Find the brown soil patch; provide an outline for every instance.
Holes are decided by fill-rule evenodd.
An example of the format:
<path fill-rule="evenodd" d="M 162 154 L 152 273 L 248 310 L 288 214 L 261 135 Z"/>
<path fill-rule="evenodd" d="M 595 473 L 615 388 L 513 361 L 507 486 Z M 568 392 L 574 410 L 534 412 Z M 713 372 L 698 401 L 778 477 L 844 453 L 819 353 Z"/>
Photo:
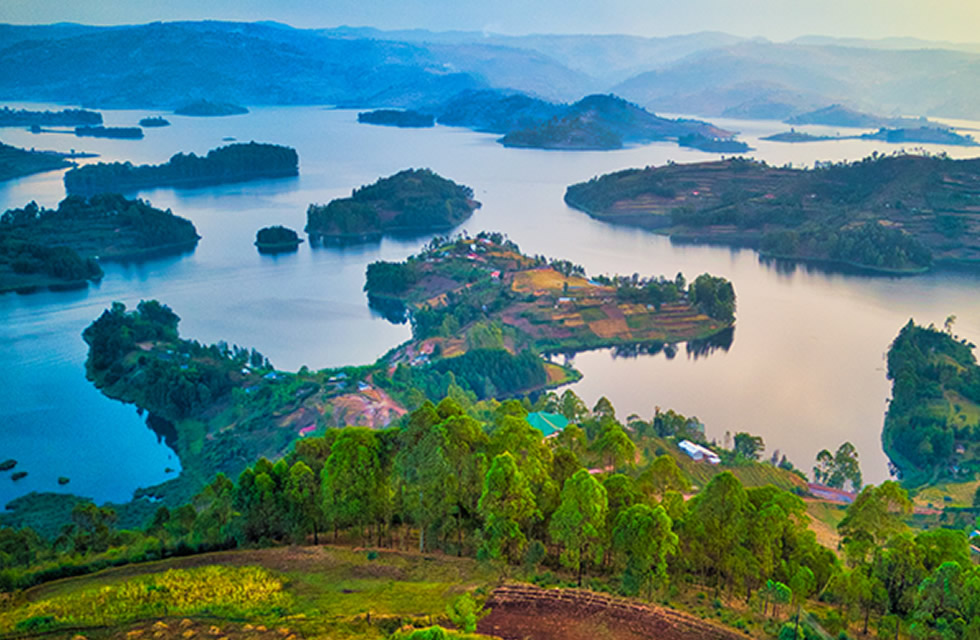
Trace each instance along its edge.
<path fill-rule="evenodd" d="M 537 640 L 593 640 L 597 638 L 610 638 L 616 640 L 652 639 L 661 640 L 746 640 L 748 636 L 683 613 L 584 590 L 568 589 L 544 589 L 528 585 L 505 585 L 495 590 L 486 604 L 492 612 L 480 621 L 478 628 L 480 633 L 498 636 L 507 640 L 522 640 L 526 638 Z"/>

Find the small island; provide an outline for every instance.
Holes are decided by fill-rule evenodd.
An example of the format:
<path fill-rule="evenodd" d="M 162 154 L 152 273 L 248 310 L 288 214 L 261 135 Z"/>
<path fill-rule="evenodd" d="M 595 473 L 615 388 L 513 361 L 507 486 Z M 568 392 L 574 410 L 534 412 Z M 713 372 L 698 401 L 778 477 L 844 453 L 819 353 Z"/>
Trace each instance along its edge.
<path fill-rule="evenodd" d="M 733 134 L 702 121 L 686 119 L 673 120 L 659 117 L 614 95 L 590 95 L 575 103 L 560 109 L 548 119 L 534 122 L 526 126 L 510 130 L 498 141 L 505 146 L 511 147 L 565 150 L 610 150 L 622 148 L 626 144 L 667 140 L 676 141 L 688 136 L 689 143 L 699 141 L 706 145 L 733 142 L 740 151 L 744 144 L 732 141 Z"/>
<path fill-rule="evenodd" d="M 787 132 L 781 132 L 760 138 L 763 140 L 777 142 L 796 143 L 828 141 L 848 139 L 848 137 L 838 136 L 816 135 L 798 131 L 794 127 Z"/>
<path fill-rule="evenodd" d="M 87 282 L 101 278 L 103 273 L 96 260 L 136 260 L 156 256 L 183 252 L 194 247 L 199 239 L 192 222 L 156 208 L 141 200 L 129 200 L 114 194 L 101 194 L 87 199 L 79 196 L 67 196 L 55 210 L 38 207 L 33 201 L 21 209 L 9 209 L 0 218 L 0 292 L 29 292 L 44 288 L 66 289 L 86 286 Z"/>
<path fill-rule="evenodd" d="M 66 159 L 68 155 L 56 152 L 28 150 L 5 144 L 0 141 L 0 182 L 23 176 L 75 166 L 74 164 Z"/>
<path fill-rule="evenodd" d="M 433 127 L 435 123 L 435 116 L 412 110 L 379 109 L 374 111 L 358 113 L 357 118 L 359 123 L 399 127 L 404 128 L 424 128 Z"/>
<path fill-rule="evenodd" d="M 725 138 L 709 137 L 699 133 L 692 133 L 678 138 L 678 146 L 692 148 L 711 153 L 745 153 L 752 150 L 747 143 L 729 138 Z"/>
<path fill-rule="evenodd" d="M 13 469 L 17 464 L 17 460 L 13 459 L 7 459 L 0 463 L 0 471 L 7 471 Z"/>
<path fill-rule="evenodd" d="M 443 231 L 451 229 L 467 219 L 480 204 L 474 198 L 472 189 L 442 177 L 428 169 L 409 169 L 355 190 L 350 198 L 335 199 L 326 205 L 311 204 L 308 209 L 306 231 L 313 238 L 327 242 L 377 240 L 386 233 Z"/>
<path fill-rule="evenodd" d="M 969 134 L 963 135 L 944 127 L 919 127 L 917 128 L 901 128 L 897 129 L 881 128 L 877 131 L 858 135 L 840 136 L 814 135 L 792 129 L 788 132 L 782 132 L 762 138 L 763 140 L 779 142 L 796 143 L 848 140 L 878 140 L 893 144 L 934 144 L 964 146 L 978 146 L 976 140 Z"/>
<path fill-rule="evenodd" d="M 18 471 L 11 474 L 11 479 L 16 482 L 22 479 L 28 475 L 28 472 L 24 471 Z"/>
<path fill-rule="evenodd" d="M 192 187 L 298 175 L 298 156 L 293 148 L 278 145 L 251 142 L 230 145 L 211 150 L 206 156 L 200 157 L 193 153 L 174 155 L 167 163 L 160 165 L 133 165 L 129 163 L 100 163 L 72 169 L 65 174 L 64 181 L 66 189 L 71 194 L 92 194 L 106 192 L 130 192 L 145 188 L 164 186 Z"/>
<path fill-rule="evenodd" d="M 121 139 L 142 139 L 144 135 L 141 127 L 105 127 L 100 125 L 98 126 L 79 126 L 75 128 L 74 132 L 77 137 L 91 137 Z"/>
<path fill-rule="evenodd" d="M 980 444 L 977 439 L 980 428 L 980 369 L 973 352 L 975 346 L 953 335 L 955 316 L 949 316 L 942 330 L 933 326 L 923 327 L 910 320 L 901 330 L 889 348 L 887 356 L 887 374 L 892 383 L 892 395 L 886 416 L 882 439 L 884 449 L 903 484 L 913 487 L 945 481 L 971 481 L 980 469 Z"/>
<path fill-rule="evenodd" d="M 975 194 L 980 182 L 980 159 L 954 160 L 944 156 L 898 154 L 887 156 L 876 154 L 854 163 L 825 163 L 813 169 L 774 168 L 763 162 L 739 158 L 715 162 L 681 164 L 625 170 L 568 187 L 565 202 L 603 221 L 657 230 L 679 241 L 704 242 L 753 247 L 766 256 L 845 265 L 882 273 L 918 274 L 937 265 L 980 265 L 980 214 L 975 207 Z"/>
<path fill-rule="evenodd" d="M 101 125 L 103 121 L 102 115 L 97 112 L 81 109 L 67 109 L 59 111 L 39 111 L 23 109 L 14 110 L 6 106 L 0 109 L 0 127 L 23 126 L 29 127 L 58 126 Z"/>
<path fill-rule="evenodd" d="M 216 117 L 247 114 L 250 111 L 244 107 L 230 103 L 218 102 L 214 102 L 204 99 L 182 105 L 174 110 L 175 115 L 202 117 Z"/>
<path fill-rule="evenodd" d="M 160 116 L 151 116 L 149 117 L 145 117 L 139 120 L 139 126 L 147 128 L 156 128 L 170 126 L 171 122 Z"/>
<path fill-rule="evenodd" d="M 295 251 L 303 241 L 294 230 L 278 225 L 260 229 L 257 233 L 255 244 L 260 253 L 278 253 Z"/>

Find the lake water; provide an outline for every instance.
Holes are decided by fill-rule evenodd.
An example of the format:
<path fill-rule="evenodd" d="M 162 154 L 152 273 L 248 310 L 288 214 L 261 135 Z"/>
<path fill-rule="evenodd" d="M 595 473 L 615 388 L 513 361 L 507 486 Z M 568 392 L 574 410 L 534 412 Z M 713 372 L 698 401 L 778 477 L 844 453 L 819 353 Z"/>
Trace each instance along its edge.
<path fill-rule="evenodd" d="M 461 228 L 504 231 L 527 252 L 571 259 L 593 273 L 685 274 L 690 279 L 705 271 L 731 279 L 738 295 L 737 323 L 731 348 L 696 357 L 681 347 L 672 359 L 663 354 L 617 359 L 609 349 L 578 354 L 573 361 L 586 377 L 573 387 L 591 406 L 602 394 L 610 397 L 623 419 L 634 412 L 648 419 L 657 405 L 701 418 L 709 436 L 723 441 L 725 432 L 750 431 L 809 471 L 817 451 L 851 440 L 858 448 L 867 481 L 887 479 L 887 463 L 879 442 L 889 385 L 884 373 L 884 352 L 907 319 L 940 325 L 949 314 L 957 314 L 956 333 L 980 342 L 980 280 L 976 275 L 941 273 L 912 278 L 868 277 L 770 265 L 748 250 L 676 245 L 653 233 L 605 225 L 563 205 L 566 185 L 621 168 L 714 159 L 718 156 L 662 143 L 609 152 L 562 152 L 504 149 L 491 136 L 454 128 L 409 130 L 357 125 L 355 112 L 307 108 L 257 108 L 249 115 L 212 119 L 166 115 L 172 127 L 146 130 L 143 141 L 105 140 L 0 128 L 0 140 L 17 146 L 99 152 L 99 160 L 161 163 L 178 151 L 205 153 L 229 138 L 286 144 L 298 149 L 301 175 L 297 178 L 190 190 L 157 189 L 139 195 L 193 221 L 203 239 L 191 254 L 133 265 L 106 264 L 103 282 L 82 291 L 0 296 L 0 458 L 15 458 L 29 475 L 16 483 L 0 475 L 0 502 L 30 491 L 68 491 L 102 500 L 127 501 L 135 488 L 161 482 L 180 470 L 176 456 L 149 430 L 135 408 L 105 398 L 84 378 L 85 345 L 79 334 L 113 301 L 161 300 L 181 316 L 181 335 L 208 343 L 221 340 L 258 349 L 283 370 L 369 363 L 410 336 L 407 325 L 394 326 L 369 311 L 362 289 L 365 266 L 378 259 L 402 260 L 429 239 L 395 240 L 349 248 L 302 247 L 294 254 L 262 257 L 252 245 L 257 229 L 279 223 L 302 231 L 308 204 L 348 195 L 351 189 L 409 167 L 426 167 L 473 188 L 483 207 Z M 774 164 L 810 165 L 816 160 L 855 159 L 896 148 L 879 142 L 849 141 L 791 145 L 757 141 L 760 136 L 787 129 L 779 122 L 715 120 L 758 148 L 751 155 Z M 32 200 L 53 208 L 65 195 L 59 171 L 0 184 L 0 211 Z M 147 111 L 104 111 L 108 125 L 134 125 Z M 958 158 L 978 155 L 974 149 L 929 147 Z M 70 477 L 71 483 L 60 488 L 57 477 Z"/>

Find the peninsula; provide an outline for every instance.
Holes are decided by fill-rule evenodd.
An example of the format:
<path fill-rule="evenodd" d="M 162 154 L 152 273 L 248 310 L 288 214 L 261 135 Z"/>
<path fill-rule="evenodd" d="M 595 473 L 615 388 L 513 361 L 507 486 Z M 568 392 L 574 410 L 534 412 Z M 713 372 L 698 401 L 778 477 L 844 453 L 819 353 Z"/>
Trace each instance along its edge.
<path fill-rule="evenodd" d="M 65 189 L 72 194 L 90 194 L 106 192 L 132 192 L 140 189 L 163 186 L 192 187 L 273 178 L 298 176 L 298 156 L 293 148 L 277 145 L 251 142 L 228 145 L 209 151 L 206 156 L 200 157 L 193 153 L 188 154 L 178 153 L 163 165 L 133 165 L 129 163 L 99 163 L 70 170 L 64 177 Z"/>
<path fill-rule="evenodd" d="M 216 117 L 247 114 L 250 111 L 245 107 L 230 103 L 218 102 L 214 102 L 204 99 L 185 104 L 175 109 L 174 113 L 177 115 L 200 117 Z"/>
<path fill-rule="evenodd" d="M 769 141 L 795 143 L 844 140 L 878 140 L 893 144 L 936 144 L 962 146 L 979 146 L 972 135 L 957 133 L 948 128 L 942 127 L 923 127 L 913 128 L 881 128 L 876 131 L 863 134 L 847 136 L 816 135 L 792 129 L 788 132 L 782 132 L 767 136 L 761 139 Z"/>
<path fill-rule="evenodd" d="M 49 151 L 39 151 L 22 149 L 0 142 L 0 182 L 23 176 L 75 166 L 68 160 L 66 154 Z"/>
<path fill-rule="evenodd" d="M 308 206 L 306 231 L 311 237 L 327 242 L 353 240 L 378 240 L 386 233 L 446 231 L 466 220 L 481 203 L 474 200 L 472 189 L 442 177 L 428 169 L 407 169 L 369 185 L 354 190 L 351 197 L 336 199 L 325 205 L 312 204 Z"/>
<path fill-rule="evenodd" d="M 890 346 L 887 357 L 887 374 L 892 383 L 892 395 L 887 412 L 882 438 L 884 449 L 903 483 L 912 487 L 944 481 L 971 480 L 980 469 L 980 444 L 977 437 L 980 432 L 980 368 L 977 364 L 973 345 L 952 335 L 955 318 L 950 315 L 943 330 L 916 325 L 912 319 L 902 329 Z"/>
<path fill-rule="evenodd" d="M 92 137 L 103 138 L 126 139 L 142 139 L 144 136 L 141 127 L 107 127 L 99 125 L 97 126 L 79 126 L 75 128 L 74 132 L 77 137 Z"/>
<path fill-rule="evenodd" d="M 767 256 L 835 263 L 879 272 L 918 273 L 937 265 L 980 265 L 980 212 L 977 193 L 980 188 L 980 159 L 955 160 L 944 157 L 876 154 L 855 163 L 820 164 L 816 169 L 777 168 L 752 160 L 735 158 L 717 162 L 680 164 L 625 170 L 568 187 L 565 202 L 603 221 L 656 230 L 679 240 L 755 247 Z"/>
<path fill-rule="evenodd" d="M 181 252 L 194 247 L 199 238 L 192 223 L 167 211 L 158 210 L 141 200 L 128 200 L 116 194 L 103 194 L 86 199 L 78 196 L 69 196 L 60 203 L 57 209 L 40 208 L 33 202 L 20 209 L 7 210 L 0 219 L 0 292 L 16 291 L 25 292 L 46 288 L 59 289 L 85 286 L 86 282 L 103 277 L 97 261 L 141 259 L 157 255 Z"/>
<path fill-rule="evenodd" d="M 424 128 L 433 127 L 435 123 L 435 116 L 412 110 L 379 109 L 374 111 L 358 113 L 357 119 L 359 123 L 400 127 L 405 128 Z"/>

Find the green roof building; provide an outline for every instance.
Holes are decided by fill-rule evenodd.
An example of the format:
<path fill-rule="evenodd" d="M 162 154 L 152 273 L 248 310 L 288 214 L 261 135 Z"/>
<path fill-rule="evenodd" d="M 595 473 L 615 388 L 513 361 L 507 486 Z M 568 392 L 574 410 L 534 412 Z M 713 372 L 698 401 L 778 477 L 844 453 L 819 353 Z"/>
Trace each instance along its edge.
<path fill-rule="evenodd" d="M 536 412 L 528 414 L 527 420 L 532 426 L 542 432 L 544 437 L 548 437 L 564 429 L 570 422 L 561 414 L 542 412 Z"/>

